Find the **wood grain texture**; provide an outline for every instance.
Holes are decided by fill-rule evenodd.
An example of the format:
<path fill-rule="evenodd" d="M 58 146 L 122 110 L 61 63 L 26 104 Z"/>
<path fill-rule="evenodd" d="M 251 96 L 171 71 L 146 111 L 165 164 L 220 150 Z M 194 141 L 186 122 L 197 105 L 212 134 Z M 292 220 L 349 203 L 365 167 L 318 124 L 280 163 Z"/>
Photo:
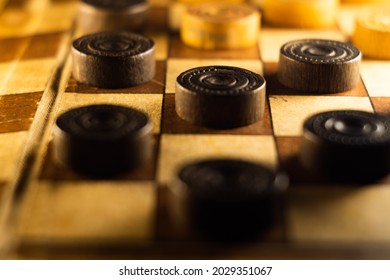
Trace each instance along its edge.
<path fill-rule="evenodd" d="M 367 97 L 368 94 L 362 79 L 359 79 L 357 86 L 349 90 L 340 92 L 332 93 L 308 93 L 300 90 L 289 88 L 280 83 L 278 79 L 278 63 L 264 63 L 264 76 L 267 82 L 267 93 L 270 95 L 289 95 L 293 96 L 302 95 L 314 95 L 319 96 L 317 95 L 330 96 L 356 96 Z"/>
<path fill-rule="evenodd" d="M 264 114 L 261 120 L 253 124 L 242 127 L 230 129 L 212 129 L 200 126 L 195 125 L 185 121 L 178 116 L 175 110 L 175 104 L 174 95 L 170 94 L 164 97 L 164 103 L 162 123 L 162 132 L 165 134 L 222 134 L 231 135 L 229 134 L 238 135 L 272 135 L 272 130 L 270 118 L 269 107 L 267 100 L 266 99 Z"/>
<path fill-rule="evenodd" d="M 125 243 L 145 243 L 153 239 L 155 199 L 155 192 L 153 184 L 148 182 L 130 184 L 127 182 L 115 183 L 116 187 L 113 189 L 112 182 L 97 182 L 91 183 L 90 181 L 70 182 L 40 181 L 40 190 L 36 196 L 27 196 L 24 206 L 21 210 L 21 224 L 16 233 L 26 241 L 40 241 L 44 239 L 49 242 L 68 243 L 74 244 L 87 242 L 98 244 L 102 242 L 114 243 L 120 240 L 125 240 Z"/>
<path fill-rule="evenodd" d="M 193 124 L 214 128 L 221 128 L 223 129 L 244 126 L 258 122 L 264 115 L 266 83 L 263 77 L 253 72 L 241 68 L 224 66 L 207 66 L 194 68 L 180 74 L 176 80 L 175 101 L 175 105 L 176 111 L 179 117 Z"/>
<path fill-rule="evenodd" d="M 34 118 L 36 109 L 42 95 L 42 92 L 35 93 L 22 94 L 14 95 L 10 95 L 0 96 L 0 108 L 4 108 L 0 115 L 0 133 L 14 132 L 28 130 L 33 118 Z"/>
<path fill-rule="evenodd" d="M 126 88 L 116 89 L 108 89 L 96 87 L 78 82 L 72 77 L 70 79 L 67 85 L 66 92 L 86 93 L 91 93 L 95 94 L 104 93 L 108 93 L 112 94 L 119 93 L 164 93 L 164 85 L 166 70 L 166 62 L 161 60 L 156 62 L 156 71 L 155 75 L 153 79 L 143 84 Z"/>
<path fill-rule="evenodd" d="M 72 46 L 72 56 L 73 60 L 72 75 L 78 81 L 85 84 L 103 88 L 124 88 L 139 85 L 150 81 L 155 75 L 155 45 L 153 41 L 145 36 L 133 33 L 132 32 L 105 32 L 89 34 L 81 37 L 73 41 Z"/>
<path fill-rule="evenodd" d="M 176 78 L 183 72 L 189 69 L 201 66 L 220 65 L 239 67 L 244 68 L 251 71 L 256 73 L 262 75 L 263 71 L 263 67 L 261 61 L 257 59 L 219 59 L 221 58 L 206 59 L 201 56 L 196 59 L 168 59 L 167 64 L 167 69 L 165 87 L 165 93 L 171 94 L 175 92 L 175 86 Z"/>
<path fill-rule="evenodd" d="M 167 1 L 153 0 L 144 34 L 156 42 L 156 77 L 149 82 L 138 86 L 120 89 L 104 89 L 77 83 L 74 78 L 67 79 L 66 89 L 53 87 L 61 96 L 53 106 L 52 118 L 71 108 L 93 104 L 108 103 L 134 107 L 148 113 L 155 127 L 154 132 L 153 157 L 145 165 L 111 180 L 91 180 L 53 161 L 50 141 L 53 131 L 50 125 L 45 128 L 46 139 L 38 145 L 42 152 L 36 162 L 34 175 L 21 193 L 25 198 L 14 213 L 23 213 L 13 219 L 17 227 L 16 247 L 12 248 L 9 258 L 60 259 L 244 259 L 389 259 L 390 255 L 387 207 L 390 177 L 355 189 L 346 184 L 338 184 L 307 171 L 298 160 L 302 124 L 305 118 L 315 113 L 332 109 L 355 109 L 389 113 L 389 62 L 363 59 L 361 80 L 353 90 L 328 94 L 314 94 L 285 87 L 276 79 L 280 47 L 288 41 L 308 38 L 347 41 L 346 30 L 328 29 L 320 30 L 263 28 L 258 48 L 252 47 L 242 51 L 204 51 L 185 46 L 177 35 L 169 32 L 167 24 Z M 254 243 L 236 245 L 211 243 L 194 233 L 193 228 L 184 226 L 168 211 L 172 202 L 167 186 L 176 175 L 177 168 L 191 161 L 211 157 L 237 158 L 265 164 L 273 168 L 283 168 L 290 176 L 291 181 L 283 217 L 274 227 L 259 235 Z M 30 122 L 45 116 L 35 113 L 42 89 L 47 90 L 48 77 L 59 65 L 54 63 L 58 48 L 64 47 L 63 36 L 70 30 L 78 1 L 55 0 L 43 11 L 38 11 L 39 24 L 32 19 L 33 28 L 26 25 L 29 19 L 14 6 L 10 12 L 0 14 L 0 26 L 14 16 L 21 16 L 18 28 L 0 30 L 0 142 L 0 160 L 5 164 L 0 171 L 0 198 L 7 197 L 9 184 L 20 169 L 17 163 L 25 146 L 31 143 L 28 137 L 39 132 L 30 128 Z M 174 89 L 176 77 L 185 70 L 196 67 L 216 64 L 240 67 L 260 74 L 264 73 L 267 83 L 267 94 L 264 119 L 251 125 L 234 129 L 218 130 L 195 126 L 179 118 L 175 112 Z M 62 74 L 69 75 L 70 67 L 65 67 Z"/>
<path fill-rule="evenodd" d="M 278 71 L 278 78 L 281 83 L 287 87 L 305 92 L 314 93 L 335 93 L 350 90 L 358 84 L 359 78 L 359 69 L 361 57 L 360 51 L 354 47 L 350 45 L 335 41 L 323 40 L 310 40 L 305 40 L 289 42 L 282 46 L 280 53 Z"/>

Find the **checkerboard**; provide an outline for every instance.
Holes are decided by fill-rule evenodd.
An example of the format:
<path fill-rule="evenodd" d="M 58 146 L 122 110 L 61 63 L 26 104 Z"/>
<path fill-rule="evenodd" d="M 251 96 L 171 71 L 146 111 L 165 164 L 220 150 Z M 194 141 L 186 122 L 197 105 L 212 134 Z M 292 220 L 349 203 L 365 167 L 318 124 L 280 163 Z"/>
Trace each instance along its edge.
<path fill-rule="evenodd" d="M 77 2 L 60 0 L 46 1 L 10 1 L 0 16 L 0 163 L 0 215 L 2 224 L 0 242 L 4 258 L 154 258 L 228 258 L 308 259 L 315 258 L 390 258 L 390 182 L 388 178 L 365 186 L 340 185 L 311 174 L 302 167 L 297 159 L 303 121 L 312 114 L 335 109 L 355 109 L 371 112 L 390 113 L 390 62 L 364 59 L 361 66 L 361 82 L 351 91 L 333 94 L 313 94 L 291 90 L 281 85 L 276 78 L 279 49 L 287 41 L 306 38 L 320 38 L 348 41 L 353 28 L 353 14 L 363 6 L 343 5 L 339 11 L 337 27 L 323 30 L 281 29 L 263 25 L 259 45 L 243 51 L 201 51 L 183 45 L 178 34 L 168 31 L 168 8 L 166 1 L 151 1 L 149 20 L 144 33 L 155 41 L 157 65 L 155 79 L 145 84 L 131 88 L 110 90 L 78 84 L 71 76 L 70 41 L 78 35 L 73 25 Z M 169 185 L 181 165 L 207 157 L 247 159 L 277 169 L 281 168 L 289 174 L 291 182 L 284 201 L 283 216 L 255 242 L 248 244 L 222 244 L 206 241 L 195 235 L 191 229 L 178 227 L 169 210 Z M 136 108 L 148 114 L 154 126 L 154 155 L 146 164 L 122 176 L 108 180 L 94 180 L 80 175 L 56 163 L 52 158 L 51 144 L 54 121 L 59 114 L 72 108 L 101 103 L 118 104 Z M 244 127 L 225 130 L 215 130 L 189 124 L 176 116 L 174 100 L 176 77 L 186 69 L 205 65 L 225 65 L 241 67 L 263 75 L 267 82 L 266 111 L 261 121 Z"/>

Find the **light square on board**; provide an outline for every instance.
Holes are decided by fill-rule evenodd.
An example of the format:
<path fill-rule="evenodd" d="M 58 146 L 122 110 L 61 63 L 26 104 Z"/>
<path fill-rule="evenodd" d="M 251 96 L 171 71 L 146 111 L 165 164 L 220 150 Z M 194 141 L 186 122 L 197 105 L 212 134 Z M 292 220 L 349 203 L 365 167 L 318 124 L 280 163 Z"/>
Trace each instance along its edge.
<path fill-rule="evenodd" d="M 289 29 L 263 28 L 261 36 L 260 45 L 260 49 L 261 57 L 263 62 L 278 62 L 280 49 L 284 44 L 290 41 L 296 40 L 307 39 L 326 39 L 340 41 L 345 41 L 345 39 L 339 31 L 335 30 L 311 30 L 293 29 Z"/>
<path fill-rule="evenodd" d="M 390 72 L 390 65 L 388 62 L 382 61 L 364 60 L 361 66 L 361 74 L 369 95 L 372 97 L 390 97 L 390 90 L 389 92 L 390 84 L 389 74 Z"/>
<path fill-rule="evenodd" d="M 263 71 L 262 68 L 262 64 L 260 60 L 244 60 L 222 59 L 168 59 L 167 67 L 166 86 L 165 93 L 175 93 L 175 85 L 177 77 L 183 72 L 192 68 L 203 66 L 212 66 L 218 65 L 231 66 L 243 68 L 259 74 L 261 75 Z"/>
<path fill-rule="evenodd" d="M 15 71 L 16 63 L 18 62 L 13 61 L 9 62 L 1 62 L 0 65 L 0 95 L 4 95 L 2 90 L 7 88 L 7 84 L 9 80 L 10 79 L 11 79 L 14 69 Z M 9 94 L 9 92 L 6 93 Z"/>
<path fill-rule="evenodd" d="M 22 132 L 2 133 L 0 135 L 0 162 L 4 164 L 2 164 L 0 170 L 0 181 L 6 181 L 14 177 L 16 171 L 18 167 L 19 160 L 22 154 L 23 149 L 27 138 L 27 131 L 20 131 Z"/>
<path fill-rule="evenodd" d="M 0 38 L 23 37 L 33 35 L 41 24 L 42 20 L 42 16 L 46 5 L 46 1 L 35 1 L 35 5 L 27 5 L 32 1 L 26 1 L 28 2 L 23 2 L 24 6 L 14 7 L 8 7 L 2 10 L 1 14 L 0 27 Z"/>
<path fill-rule="evenodd" d="M 13 63 L 4 69 L 2 69 L 5 65 L 0 66 L 0 95 L 25 93 L 34 92 L 44 91 L 45 88 L 54 69 L 55 63 L 55 58 L 43 58 L 39 59 L 24 60 Z"/>
<path fill-rule="evenodd" d="M 209 158 L 234 158 L 252 161 L 262 163 L 272 168 L 277 167 L 277 153 L 273 137 L 272 136 L 232 135 L 179 135 L 163 134 L 161 140 L 158 167 L 158 181 L 165 184 L 169 183 L 173 179 L 178 168 L 184 164 L 197 160 Z"/>
<path fill-rule="evenodd" d="M 155 188 L 152 182 L 139 182 L 95 181 L 75 182 L 39 181 L 33 186 L 23 202 L 18 228 L 18 233 L 22 239 L 37 239 L 44 238 L 53 241 L 66 240 L 76 242 L 87 241 L 91 243 L 114 240 L 129 242 L 136 241 L 136 242 L 149 241 L 153 236 L 155 216 L 156 198 Z"/>
<path fill-rule="evenodd" d="M 309 117 L 315 114 L 322 112 L 334 110 L 359 110 L 373 112 L 372 106 L 368 97 L 333 96 L 285 96 L 279 95 L 277 96 L 270 96 L 271 117 L 272 119 L 275 135 L 280 136 L 300 136 L 301 134 L 304 121 Z"/>
<path fill-rule="evenodd" d="M 289 240 L 293 242 L 299 241 L 304 242 L 354 242 L 358 243 L 365 242 L 382 242 L 386 243 L 390 242 L 390 216 L 382 214 L 390 212 L 390 205 L 388 202 L 390 198 L 390 188 L 385 185 L 372 185 L 361 187 L 352 187 L 340 186 L 339 188 L 326 186 L 321 187 L 315 186 L 298 187 L 290 189 L 289 202 L 288 206 L 286 210 L 287 216 L 287 235 Z"/>
<path fill-rule="evenodd" d="M 58 114 L 58 115 L 73 108 L 91 105 L 104 104 L 120 105 L 122 106 L 131 107 L 142 111 L 148 115 L 153 125 L 153 133 L 159 133 L 160 131 L 161 118 L 162 106 L 162 102 L 163 94 L 105 94 L 91 94 L 85 93 L 81 94 L 75 93 L 64 93 Z"/>
<path fill-rule="evenodd" d="M 41 34 L 68 30 L 71 28 L 76 10 L 78 6 L 78 3 L 74 1 L 64 1 L 60 2 L 53 2 L 49 3 L 43 13 L 42 17 L 43 19 L 36 32 Z"/>

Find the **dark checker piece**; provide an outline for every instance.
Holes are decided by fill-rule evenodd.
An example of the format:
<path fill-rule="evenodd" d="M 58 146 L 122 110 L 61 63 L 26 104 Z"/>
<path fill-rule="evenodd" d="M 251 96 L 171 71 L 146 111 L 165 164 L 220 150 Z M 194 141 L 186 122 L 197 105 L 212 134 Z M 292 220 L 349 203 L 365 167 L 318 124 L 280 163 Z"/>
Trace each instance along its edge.
<path fill-rule="evenodd" d="M 92 105 L 71 110 L 63 114 L 57 119 L 55 128 L 53 144 L 54 156 L 57 161 L 83 174 L 94 177 L 110 177 L 127 171 L 145 162 L 151 156 L 151 132 L 152 126 L 147 116 L 142 112 L 129 108 L 111 105 Z"/>
<path fill-rule="evenodd" d="M 288 180 L 284 175 L 276 174 L 263 166 L 245 161 L 229 159 L 216 159 L 196 162 L 183 167 L 179 172 L 177 185 L 183 190 L 177 193 L 185 194 L 177 198 L 182 201 L 183 211 L 188 215 L 187 220 L 202 233 L 211 238 L 226 241 L 246 240 L 253 239 L 275 222 L 280 213 L 279 202 L 281 195 L 287 187 Z"/>
<path fill-rule="evenodd" d="M 145 4 L 148 2 L 144 0 L 81 0 L 82 3 L 85 3 L 95 7 L 106 9 L 116 10 L 120 10 L 128 8 L 136 5 Z"/>
<path fill-rule="evenodd" d="M 328 176 L 330 176 L 337 180 L 355 183 L 363 183 L 377 179 L 387 174 L 390 170 L 390 119 L 385 117 L 370 113 L 358 111 L 332 111 L 315 115 L 304 122 L 304 130 L 300 153 L 300 157 L 304 165 L 312 170 L 315 169 Z"/>
<path fill-rule="evenodd" d="M 73 76 L 77 81 L 94 86 L 105 88 L 123 88 L 133 86 L 144 83 L 152 79 L 155 74 L 155 51 L 154 42 L 150 39 L 140 35 L 126 32 L 106 32 L 87 35 L 75 40 L 73 43 L 72 53 L 73 57 L 73 68 L 72 70 Z"/>
<path fill-rule="evenodd" d="M 235 67 L 223 66 L 208 66 L 206 67 L 200 67 L 188 70 L 179 75 L 176 82 L 176 92 L 175 97 L 176 111 L 179 117 L 191 123 L 203 126 L 218 128 L 227 128 L 247 125 L 259 121 L 264 112 L 265 100 L 265 81 L 263 77 L 257 74 L 247 70 Z"/>
<path fill-rule="evenodd" d="M 280 53 L 278 76 L 280 82 L 287 87 L 306 92 L 325 93 L 329 93 L 342 92 L 354 88 L 357 84 L 359 80 L 359 68 L 361 57 L 361 52 L 355 47 L 350 44 L 336 41 L 312 39 L 310 40 L 302 40 L 289 42 L 282 46 Z"/>
<path fill-rule="evenodd" d="M 79 6 L 77 21 L 78 26 L 86 33 L 90 33 L 104 31 L 113 31 L 122 30 L 135 31 L 141 29 L 145 24 L 147 18 L 148 4 L 146 0 L 82 0 Z"/>

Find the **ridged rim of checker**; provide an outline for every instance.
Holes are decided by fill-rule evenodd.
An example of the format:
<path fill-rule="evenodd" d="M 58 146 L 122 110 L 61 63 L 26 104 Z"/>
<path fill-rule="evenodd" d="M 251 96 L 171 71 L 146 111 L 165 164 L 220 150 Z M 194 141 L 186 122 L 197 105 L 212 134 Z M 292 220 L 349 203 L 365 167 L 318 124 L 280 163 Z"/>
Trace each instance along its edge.
<path fill-rule="evenodd" d="M 289 42 L 285 44 L 281 47 L 281 54 L 295 60 L 307 63 L 322 64 L 330 64 L 339 63 L 352 62 L 360 58 L 361 54 L 360 50 L 348 43 L 330 40 L 314 39 L 307 39 L 303 40 L 298 40 Z M 328 56 L 315 55 L 312 53 L 316 51 L 325 53 L 328 52 Z"/>
<path fill-rule="evenodd" d="M 140 135 L 151 130 L 151 127 L 148 116 L 142 112 L 132 108 L 114 105 L 100 104 L 81 107 L 69 110 L 59 117 L 56 122 L 57 127 L 69 134 L 83 139 L 100 140 L 112 140 L 124 137 Z M 110 114 L 114 114 L 111 121 L 112 127 L 101 128 L 97 127 L 93 127 L 93 114 L 97 112 L 108 115 Z"/>
<path fill-rule="evenodd" d="M 126 0 L 82 0 L 81 2 L 89 5 L 95 7 L 106 9 L 118 10 L 122 9 L 131 8 L 131 7 L 143 4 L 147 5 L 147 1 L 143 0 L 134 0 L 130 1 Z"/>
<path fill-rule="evenodd" d="M 205 66 L 190 69 L 180 74 L 177 78 L 177 83 L 185 89 L 198 93 L 218 96 L 248 94 L 250 94 L 257 90 L 261 89 L 265 84 L 264 78 L 257 74 L 248 70 L 236 67 L 226 66 Z M 215 76 L 226 80 L 226 84 L 221 83 L 214 85 L 207 81 Z"/>
<path fill-rule="evenodd" d="M 351 111 L 336 111 L 321 113 L 310 117 L 305 123 L 305 129 L 307 129 L 318 137 L 329 142 L 336 144 L 341 144 L 361 146 L 384 145 L 390 145 L 390 118 L 385 117 L 367 112 L 349 110 Z M 341 133 L 335 127 L 337 121 L 346 121 L 360 121 L 367 129 L 366 135 L 348 135 Z"/>
<path fill-rule="evenodd" d="M 95 56 L 101 57 L 126 58 L 142 54 L 154 49 L 154 41 L 144 36 L 128 32 L 102 32 L 93 34 L 86 35 L 77 39 L 73 43 L 73 48 L 82 53 Z M 114 41 L 115 45 L 111 45 Z"/>

